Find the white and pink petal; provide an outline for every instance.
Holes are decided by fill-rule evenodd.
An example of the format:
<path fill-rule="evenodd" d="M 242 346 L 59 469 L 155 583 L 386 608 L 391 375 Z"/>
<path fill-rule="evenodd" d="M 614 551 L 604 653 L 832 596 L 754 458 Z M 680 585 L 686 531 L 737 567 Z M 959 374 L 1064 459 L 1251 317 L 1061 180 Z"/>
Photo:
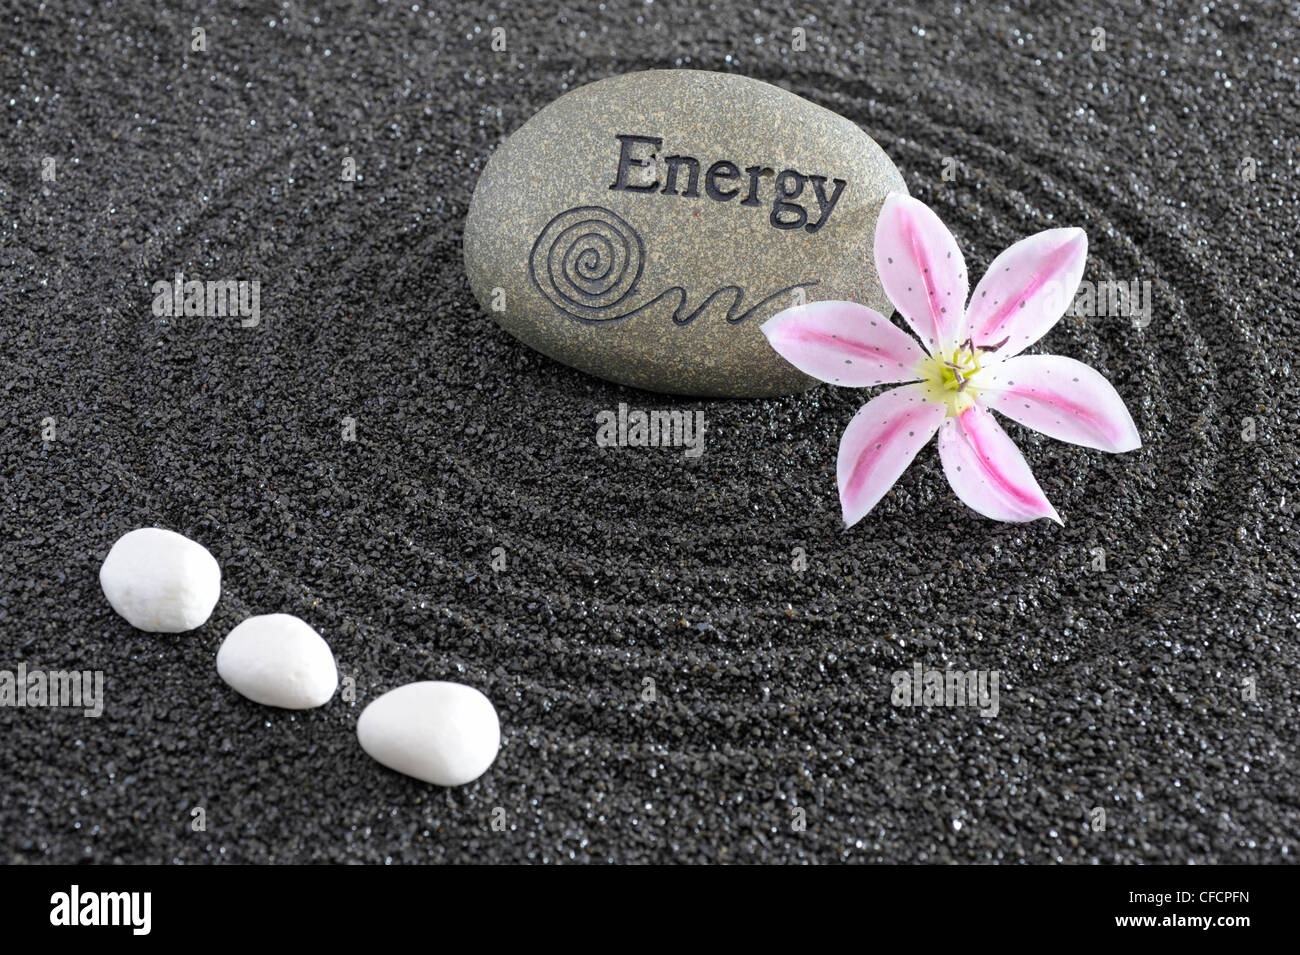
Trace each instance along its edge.
<path fill-rule="evenodd" d="M 997 256 L 973 293 L 967 315 L 967 333 L 977 346 L 999 345 L 998 356 L 1015 355 L 1039 339 L 1059 321 L 1073 301 L 1085 268 L 1087 253 L 1087 234 L 1079 228 L 1059 228 L 1040 232 L 1012 245 Z"/>
<path fill-rule="evenodd" d="M 1067 357 L 1051 355 L 1015 356 L 984 369 L 980 376 L 979 401 L 1020 424 L 1059 440 L 1114 453 L 1131 451 L 1141 447 L 1141 439 L 1135 424 L 1122 399 L 1107 379 L 1088 365 Z"/>
<path fill-rule="evenodd" d="M 935 213 L 923 203 L 903 193 L 892 193 L 886 198 L 877 221 L 874 243 L 874 259 L 884 289 L 890 300 L 932 355 L 950 352 L 963 338 L 966 300 L 969 284 L 965 260 L 953 235 Z"/>
<path fill-rule="evenodd" d="M 861 408 L 847 427 L 840 441 L 837 465 L 837 475 L 844 521 L 848 527 L 854 525 L 871 510 L 895 483 L 919 451 L 933 436 L 946 415 L 946 406 L 929 400 L 930 386 L 924 382 L 891 389 L 875 397 Z"/>
<path fill-rule="evenodd" d="M 760 328 L 775 351 L 802 372 L 826 382 L 848 387 L 864 387 L 917 380 L 921 375 L 919 368 L 926 356 L 914 339 L 879 313 L 866 306 L 846 301 L 820 301 L 786 309 L 765 322 Z"/>
<path fill-rule="evenodd" d="M 1039 486 L 1021 452 L 988 411 L 978 405 L 973 405 L 959 415 L 947 418 L 939 429 L 938 448 L 945 473 L 953 490 L 962 501 L 982 515 L 1000 521 L 1023 522 L 1044 518 L 1063 523 Z"/>

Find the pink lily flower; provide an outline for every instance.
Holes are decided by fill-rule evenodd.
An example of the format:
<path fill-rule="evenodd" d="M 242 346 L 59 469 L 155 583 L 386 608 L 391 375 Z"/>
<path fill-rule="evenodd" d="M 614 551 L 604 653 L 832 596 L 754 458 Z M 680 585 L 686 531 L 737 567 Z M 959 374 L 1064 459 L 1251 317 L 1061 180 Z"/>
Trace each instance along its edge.
<path fill-rule="evenodd" d="M 1037 483 L 1024 457 L 990 411 L 1057 439 L 1109 452 L 1132 451 L 1142 445 L 1135 425 L 1119 394 L 1099 372 L 1071 358 L 1051 355 L 1019 355 L 1058 322 L 1073 299 L 1085 267 L 1088 237 L 1078 228 L 1049 229 L 1018 242 L 997 256 L 965 305 L 969 286 L 964 258 L 952 234 L 929 207 L 904 193 L 893 193 L 885 200 L 876 228 L 873 256 L 886 293 L 925 348 L 879 313 L 861 304 L 825 300 L 784 310 L 761 326 L 772 347 L 796 368 L 825 382 L 853 387 L 908 383 L 875 396 L 860 409 L 843 434 L 838 452 L 837 477 L 845 524 L 851 527 L 870 512 L 935 433 L 944 472 L 957 497 L 980 514 L 997 520 L 1023 522 L 1043 517 L 1064 523 Z"/>

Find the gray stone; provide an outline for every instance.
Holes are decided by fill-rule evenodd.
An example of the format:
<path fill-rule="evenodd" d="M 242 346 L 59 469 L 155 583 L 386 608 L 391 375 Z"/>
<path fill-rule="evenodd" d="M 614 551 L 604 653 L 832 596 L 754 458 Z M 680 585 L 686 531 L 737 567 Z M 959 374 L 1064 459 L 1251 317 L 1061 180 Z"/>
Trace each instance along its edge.
<path fill-rule="evenodd" d="M 578 88 L 541 110 L 495 151 L 476 186 L 465 225 L 464 252 L 469 281 L 480 303 L 500 325 L 523 342 L 558 361 L 609 380 L 655 391 L 702 396 L 769 396 L 803 391 L 815 383 L 773 352 L 759 328 L 768 317 L 803 300 L 847 299 L 891 313 L 873 265 L 872 244 L 876 217 L 887 193 L 906 190 L 902 176 L 880 147 L 851 121 L 784 90 L 746 77 L 690 70 L 627 73 Z"/>

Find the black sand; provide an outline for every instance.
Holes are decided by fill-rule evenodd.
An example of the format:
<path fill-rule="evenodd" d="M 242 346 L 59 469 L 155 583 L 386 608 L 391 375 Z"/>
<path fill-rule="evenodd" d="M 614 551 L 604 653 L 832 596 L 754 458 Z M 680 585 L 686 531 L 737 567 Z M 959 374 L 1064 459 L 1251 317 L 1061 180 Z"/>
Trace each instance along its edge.
<path fill-rule="evenodd" d="M 646 5 L 569 15 L 492 3 L 370 4 L 313 18 L 308 4 L 223 4 L 206 9 L 6 3 L 0 22 L 0 412 L 0 668 L 103 669 L 108 709 L 98 721 L 58 709 L 0 709 L 0 849 L 4 861 L 777 861 L 1292 862 L 1300 852 L 1295 403 L 1298 35 L 1295 16 L 1260 5 L 1155 4 L 1138 14 L 1105 4 L 919 6 L 866 13 L 847 4 L 757 13 L 753 4 Z M 1010 428 L 1067 526 L 992 524 L 950 494 L 931 445 L 863 525 L 843 533 L 834 484 L 835 445 L 864 395 L 830 388 L 783 400 L 689 403 L 611 386 L 541 358 L 499 331 L 473 301 L 461 266 L 460 227 L 482 161 L 503 136 L 564 90 L 618 71 L 677 66 L 730 70 L 778 83 L 854 119 L 877 139 L 956 233 L 977 276 L 1010 241 L 1054 224 L 1084 226 L 1092 244 L 1086 279 L 1151 282 L 1150 324 L 1115 316 L 1067 319 L 1038 347 L 1093 363 L 1125 396 L 1146 442 L 1141 452 L 1111 457 Z M 361 707 L 382 691 L 413 679 L 453 679 L 479 686 L 499 707 L 506 743 L 488 775 L 462 790 L 440 791 L 380 768 L 359 749 L 352 730 Z M 203 541 L 223 565 L 225 594 L 208 625 L 186 636 L 142 635 L 113 613 L 98 589 L 97 566 L 120 533 L 156 522 Z M 212 660 L 223 635 L 247 614 L 298 613 L 329 640 L 358 697 L 297 716 L 251 704 L 220 683 Z M 595 414 L 619 406 L 705 408 L 706 453 L 595 447 Z M 1000 713 L 892 707 L 890 673 L 914 665 L 1000 670 Z M 261 281 L 261 323 L 153 317 L 150 286 L 180 270 L 188 277 Z M 492 53 L 489 30 L 505 26 L 509 52 Z M 205 27 L 209 52 L 189 51 L 192 27 Z M 340 182 L 344 157 L 355 157 L 361 182 Z M 807 29 L 807 52 L 789 52 L 794 26 Z M 341 441 L 344 417 L 356 419 L 357 441 Z"/>

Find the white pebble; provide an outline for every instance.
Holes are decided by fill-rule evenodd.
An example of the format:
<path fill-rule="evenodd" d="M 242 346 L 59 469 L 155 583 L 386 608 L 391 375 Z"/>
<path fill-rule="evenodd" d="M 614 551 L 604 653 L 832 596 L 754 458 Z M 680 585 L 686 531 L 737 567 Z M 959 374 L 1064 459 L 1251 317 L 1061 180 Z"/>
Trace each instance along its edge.
<path fill-rule="evenodd" d="M 500 726 L 495 708 L 483 694 L 472 687 L 451 682 L 427 681 L 404 685 L 382 695 L 367 706 L 357 721 L 357 735 L 362 748 L 375 760 L 392 769 L 438 786 L 466 785 L 484 773 L 494 761 L 500 746 Z"/>
<path fill-rule="evenodd" d="M 287 614 L 270 614 L 251 617 L 242 622 L 227 635 L 217 654 L 217 670 L 222 679 L 240 694 L 257 703 L 288 709 L 307 709 L 323 705 L 331 699 L 338 685 L 337 667 L 331 650 L 325 640 L 307 623 L 295 616 Z"/>
<path fill-rule="evenodd" d="M 100 569 L 101 588 L 114 610 L 136 628 L 150 632 L 177 633 L 197 628 L 207 621 L 220 596 L 221 574 L 217 561 L 205 547 L 175 532 L 159 528 L 140 528 L 121 536 L 111 548 Z"/>

